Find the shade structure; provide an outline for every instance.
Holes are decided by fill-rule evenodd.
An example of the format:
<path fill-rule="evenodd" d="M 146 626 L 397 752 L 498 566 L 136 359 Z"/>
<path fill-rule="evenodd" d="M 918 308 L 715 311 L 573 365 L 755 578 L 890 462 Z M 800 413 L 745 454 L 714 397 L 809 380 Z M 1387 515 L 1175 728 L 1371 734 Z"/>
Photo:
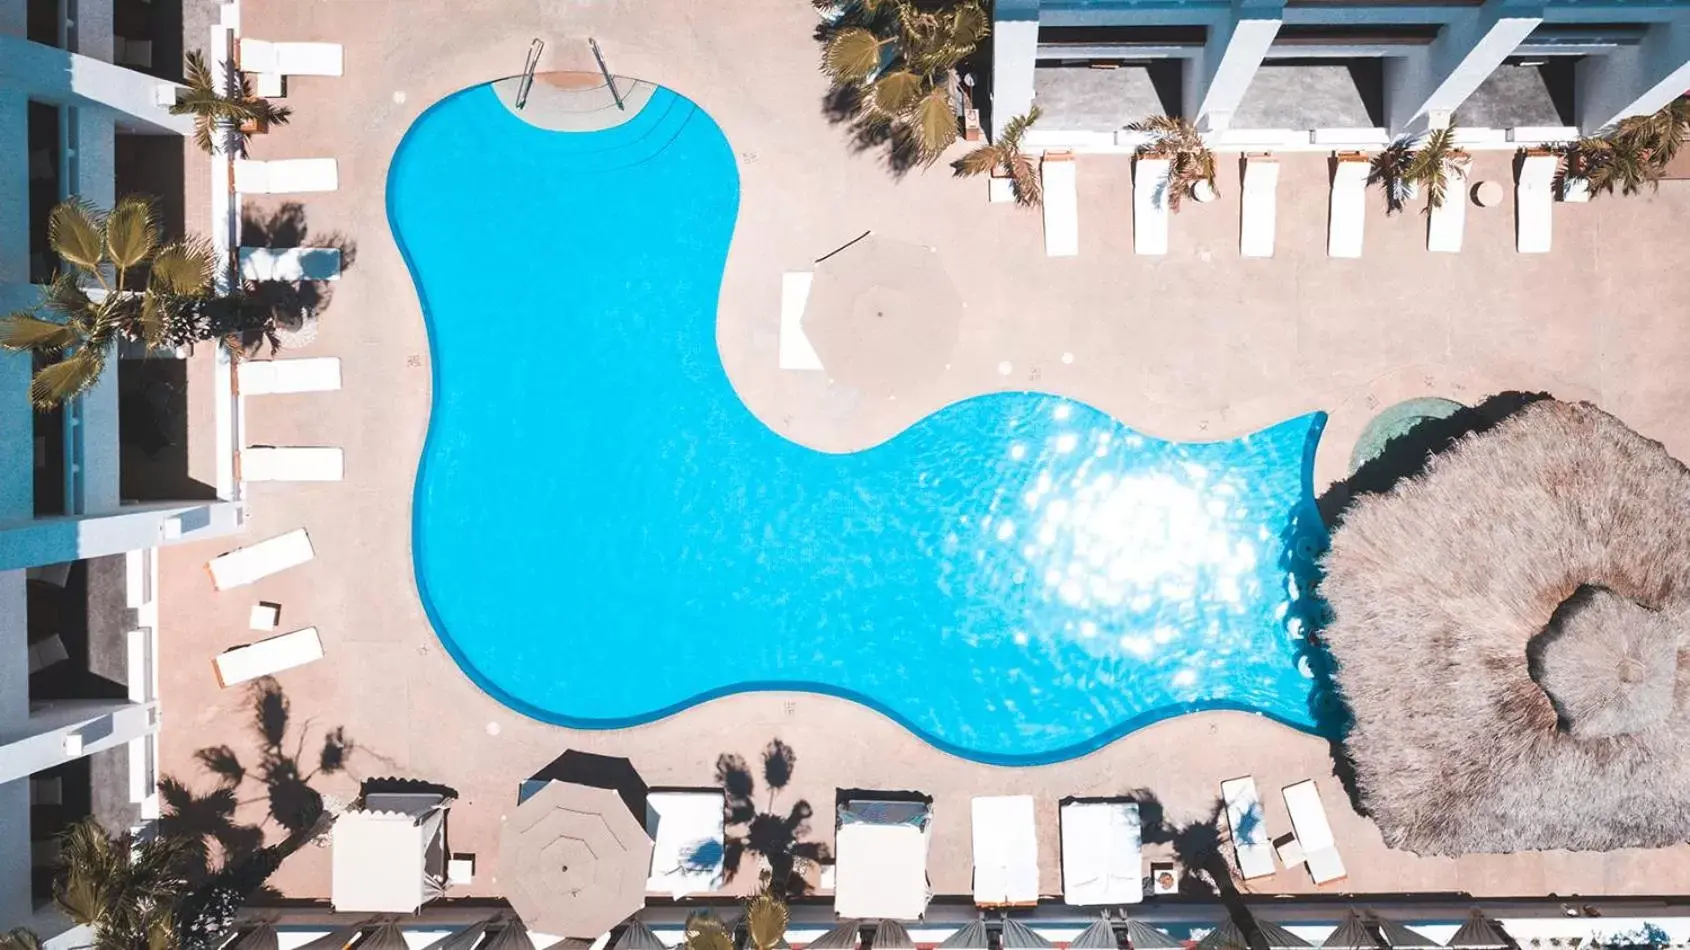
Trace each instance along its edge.
<path fill-rule="evenodd" d="M 614 944 L 614 950 L 668 950 L 668 948 L 644 922 L 636 918 L 629 922 Z"/>
<path fill-rule="evenodd" d="M 331 835 L 333 844 L 331 902 L 337 912 L 415 913 L 424 903 L 444 893 L 446 882 L 445 822 L 448 800 L 440 794 L 373 794 L 366 797 L 365 808 L 345 812 L 335 822 Z"/>
<path fill-rule="evenodd" d="M 1452 950 L 1504 950 L 1509 946 L 1509 942 L 1498 926 L 1475 908 L 1445 945 Z"/>
<path fill-rule="evenodd" d="M 1263 938 L 1269 950 L 1295 950 L 1311 947 L 1309 943 L 1280 925 L 1271 921 L 1255 918 L 1255 923 Z"/>
<path fill-rule="evenodd" d="M 1182 942 L 1176 940 L 1164 932 L 1135 918 L 1127 917 L 1123 923 L 1123 931 L 1132 950 L 1178 950 L 1184 946 Z"/>
<path fill-rule="evenodd" d="M 829 377 L 868 396 L 882 399 L 901 395 L 942 376 L 958 336 L 964 310 L 963 298 L 937 252 L 929 247 L 868 234 L 819 261 L 800 324 Z"/>
<path fill-rule="evenodd" d="M 1363 805 L 1392 847 L 1444 855 L 1550 849 L 1592 851 L 1672 845 L 1690 839 L 1690 681 L 1666 633 L 1690 616 L 1690 469 L 1594 406 L 1544 400 L 1460 441 L 1390 493 L 1359 497 L 1334 533 L 1320 588 L 1333 616 L 1322 635 L 1336 663 L 1336 683 L 1354 716 L 1347 743 Z"/>
<path fill-rule="evenodd" d="M 1120 944 L 1112 924 L 1107 914 L 1102 914 L 1069 943 L 1070 950 L 1119 950 Z"/>
<path fill-rule="evenodd" d="M 1350 909 L 1338 926 L 1320 945 L 1323 950 L 1378 950 L 1383 946 L 1356 910 Z"/>
<path fill-rule="evenodd" d="M 515 809 L 506 822 L 500 837 L 500 877 L 508 900 L 529 930 L 589 940 L 599 937 L 643 907 L 653 842 L 616 791 L 572 783 L 550 782 Z"/>
<path fill-rule="evenodd" d="M 396 922 L 390 920 L 382 923 L 365 933 L 354 946 L 354 950 L 409 950 L 402 930 Z"/>
<path fill-rule="evenodd" d="M 360 934 L 368 925 L 362 922 L 337 928 L 304 944 L 299 950 L 345 950 Z"/>
<path fill-rule="evenodd" d="M 1235 922 L 1229 918 L 1197 944 L 1199 950 L 1250 950 L 1251 945 L 1245 931 Z M 1278 924 L 1257 918 L 1254 922 L 1261 935 L 1267 950 L 1297 950 L 1310 947 L 1308 943 Z"/>
<path fill-rule="evenodd" d="M 478 950 L 536 950 L 524 924 L 516 920 L 507 920 L 493 932 Z"/>
<path fill-rule="evenodd" d="M 991 945 L 989 933 L 983 919 L 977 918 L 946 938 L 937 945 L 937 950 L 989 950 Z"/>
<path fill-rule="evenodd" d="M 1002 922 L 1000 945 L 1005 950 L 1041 950 L 1055 946 L 1051 942 L 1014 918 L 1005 917 Z"/>
<path fill-rule="evenodd" d="M 607 789 L 615 792 L 623 799 L 630 813 L 643 823 L 646 819 L 649 793 L 648 785 L 628 758 L 604 755 L 577 750 L 567 750 L 535 773 L 523 784 L 534 792 L 549 782 L 562 782 Z"/>
<path fill-rule="evenodd" d="M 1443 945 L 1394 919 L 1382 916 L 1370 910 L 1365 919 L 1392 950 L 1433 950 Z"/>
<path fill-rule="evenodd" d="M 842 921 L 833 928 L 818 937 L 806 946 L 811 950 L 854 950 L 860 944 L 860 921 L 853 919 Z"/>
<path fill-rule="evenodd" d="M 225 950 L 278 950 L 279 943 L 277 932 L 273 923 L 269 921 L 262 921 L 251 928 L 239 934 L 222 949 Z"/>
<path fill-rule="evenodd" d="M 870 950 L 915 950 L 915 943 L 905 927 L 898 920 L 881 920 L 877 924 L 869 944 Z"/>
<path fill-rule="evenodd" d="M 473 950 L 494 921 L 490 919 L 470 924 L 427 945 L 423 950 Z"/>

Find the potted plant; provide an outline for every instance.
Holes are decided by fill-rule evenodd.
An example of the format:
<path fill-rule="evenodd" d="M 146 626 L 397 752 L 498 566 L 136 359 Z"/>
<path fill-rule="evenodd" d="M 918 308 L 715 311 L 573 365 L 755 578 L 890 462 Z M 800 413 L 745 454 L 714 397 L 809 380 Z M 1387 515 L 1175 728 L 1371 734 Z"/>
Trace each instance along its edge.
<path fill-rule="evenodd" d="M 1442 207 L 1447 198 L 1449 180 L 1455 171 L 1465 168 L 1471 157 L 1455 146 L 1453 126 L 1431 131 L 1424 136 L 1400 138 L 1373 158 L 1367 184 L 1381 186 L 1385 192 L 1388 215 L 1399 212 L 1424 189 L 1427 197 L 1426 212 Z"/>
<path fill-rule="evenodd" d="M 956 177 L 967 177 L 988 173 L 993 177 L 994 190 L 998 181 L 1005 181 L 1016 203 L 1025 206 L 1038 206 L 1042 201 L 1039 175 L 1030 156 L 1021 151 L 1021 140 L 1025 133 L 1040 117 L 1040 110 L 1035 106 L 1025 115 L 1011 119 L 995 142 L 977 147 L 952 164 Z"/>
<path fill-rule="evenodd" d="M 1196 127 L 1184 118 L 1161 115 L 1127 125 L 1128 130 L 1147 134 L 1152 138 L 1137 150 L 1138 158 L 1166 158 L 1170 163 L 1167 200 L 1169 210 L 1178 213 L 1184 197 L 1206 202 L 1217 196 L 1215 159 Z"/>

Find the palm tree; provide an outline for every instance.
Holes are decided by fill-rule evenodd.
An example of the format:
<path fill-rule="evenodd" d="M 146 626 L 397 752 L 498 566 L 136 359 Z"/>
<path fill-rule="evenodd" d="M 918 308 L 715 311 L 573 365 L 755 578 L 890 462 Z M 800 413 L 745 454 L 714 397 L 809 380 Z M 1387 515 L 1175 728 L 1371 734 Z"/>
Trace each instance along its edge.
<path fill-rule="evenodd" d="M 1170 159 L 1170 169 L 1167 198 L 1169 210 L 1179 212 L 1183 198 L 1192 196 L 1198 183 L 1206 183 L 1211 190 L 1215 189 L 1216 166 L 1214 156 L 1193 124 L 1184 118 L 1159 115 L 1126 126 L 1131 131 L 1148 133 L 1152 139 L 1137 150 L 1140 157 L 1152 156 Z"/>
<path fill-rule="evenodd" d="M 1616 189 L 1623 195 L 1638 194 L 1646 185 L 1655 189 L 1666 168 L 1690 136 L 1690 97 L 1680 97 L 1651 115 L 1630 117 L 1619 121 L 1612 129 L 1599 135 L 1582 138 L 1558 149 L 1564 161 L 1560 185 L 1570 181 L 1583 182 L 1592 196 L 1614 193 Z"/>
<path fill-rule="evenodd" d="M 26 928 L 19 927 L 5 933 L 0 933 L 0 950 L 41 950 L 42 943 L 38 935 Z"/>
<path fill-rule="evenodd" d="M 770 876 L 765 874 L 762 884 L 757 894 L 747 903 L 745 916 L 748 942 L 752 950 L 775 950 L 780 944 L 786 932 L 789 916 L 787 905 L 778 898 L 772 890 Z"/>
<path fill-rule="evenodd" d="M 1455 146 L 1453 126 L 1434 130 L 1422 137 L 1406 137 L 1398 139 L 1373 158 L 1367 184 L 1383 186 L 1386 196 L 1388 215 L 1403 210 L 1405 203 L 1423 187 L 1427 195 L 1426 212 L 1442 207 L 1447 198 L 1448 184 L 1452 172 L 1465 166 L 1469 158 Z"/>
<path fill-rule="evenodd" d="M 850 7 L 824 47 L 822 67 L 837 87 L 855 90 L 871 124 L 884 128 L 903 141 L 920 161 L 931 164 L 957 137 L 957 118 L 950 98 L 948 81 L 955 69 L 990 32 L 990 20 L 979 0 L 964 0 L 934 9 L 920 7 L 909 0 L 862 0 Z"/>
<path fill-rule="evenodd" d="M 733 950 L 733 939 L 720 919 L 716 917 L 707 910 L 691 913 L 686 919 L 682 945 L 687 950 Z"/>
<path fill-rule="evenodd" d="M 61 837 L 63 868 L 55 887 L 55 902 L 76 924 L 89 926 L 93 934 L 93 950 L 164 950 L 174 946 L 173 906 L 185 883 L 183 869 L 190 858 L 191 842 L 165 837 L 137 840 L 127 833 L 111 836 L 91 817 L 69 827 Z"/>
<path fill-rule="evenodd" d="M 977 147 L 952 164 L 957 177 L 977 175 L 1001 170 L 1009 180 L 1017 203 L 1026 206 L 1039 206 L 1042 202 L 1040 179 L 1031 158 L 1020 150 L 1023 134 L 1040 118 L 1041 110 L 1035 106 L 1027 114 L 1011 119 L 995 142 Z"/>
<path fill-rule="evenodd" d="M 48 242 L 70 271 L 58 273 L 44 289 L 38 312 L 19 311 L 0 318 L 0 349 L 33 352 L 52 361 L 36 372 L 30 388 L 30 399 L 37 408 L 49 409 L 84 392 L 97 381 L 114 346 L 121 340 L 140 341 L 152 349 L 184 342 L 181 337 L 211 296 L 212 254 L 198 242 L 163 243 L 148 200 L 128 196 L 105 215 L 74 197 L 58 204 L 49 215 Z"/>
<path fill-rule="evenodd" d="M 185 91 L 170 109 L 172 115 L 193 115 L 195 124 L 194 141 L 207 154 L 224 153 L 245 156 L 247 143 L 254 130 L 286 124 L 292 113 L 287 106 L 275 106 L 266 99 L 254 95 L 248 79 L 231 65 L 226 68 L 222 83 L 215 80 L 200 51 L 189 51 L 185 57 Z"/>

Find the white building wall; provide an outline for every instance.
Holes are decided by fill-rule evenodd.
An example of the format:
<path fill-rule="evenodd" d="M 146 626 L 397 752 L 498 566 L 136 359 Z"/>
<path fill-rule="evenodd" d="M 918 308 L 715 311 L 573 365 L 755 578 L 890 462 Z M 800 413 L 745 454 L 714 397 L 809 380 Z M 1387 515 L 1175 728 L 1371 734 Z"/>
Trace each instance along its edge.
<path fill-rule="evenodd" d="M 1576 77 L 1579 127 L 1587 133 L 1593 133 L 1625 116 L 1647 114 L 1656 111 L 1690 88 L 1690 13 L 1682 12 L 1676 19 L 1652 25 L 1639 45 L 1589 59 L 1580 64 Z"/>
<path fill-rule="evenodd" d="M 1448 125 L 1450 116 L 1542 21 L 1542 3 L 1520 3 L 1513 0 L 1487 0 L 1481 8 L 1461 12 L 1430 47 L 1387 59 L 1385 94 L 1388 124 L 1394 132 L 1418 132 Z"/>

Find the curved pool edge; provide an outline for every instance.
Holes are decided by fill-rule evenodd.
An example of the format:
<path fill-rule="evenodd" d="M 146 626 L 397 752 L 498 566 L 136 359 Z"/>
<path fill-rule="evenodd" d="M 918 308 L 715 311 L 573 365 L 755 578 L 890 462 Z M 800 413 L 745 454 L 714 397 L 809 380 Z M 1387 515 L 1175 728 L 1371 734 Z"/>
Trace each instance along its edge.
<path fill-rule="evenodd" d="M 413 120 L 389 161 L 383 202 L 389 229 L 416 292 L 430 355 L 430 411 L 411 492 L 411 571 L 419 599 L 432 630 L 460 672 L 505 708 L 531 719 L 569 729 L 608 731 L 650 725 L 717 699 L 756 692 L 800 692 L 849 701 L 887 719 L 934 749 L 965 760 L 1001 767 L 1032 767 L 1054 764 L 1089 755 L 1140 729 L 1187 714 L 1224 711 L 1254 715 L 1306 734 L 1324 735 L 1318 721 L 1298 722 L 1239 701 L 1211 700 L 1174 704 L 1146 711 L 1076 743 L 1025 755 L 990 752 L 942 739 L 885 705 L 861 693 L 817 682 L 765 680 L 737 683 L 703 691 L 646 713 L 622 717 L 590 718 L 565 715 L 537 707 L 513 695 L 487 677 L 459 646 L 436 611 L 423 570 L 424 548 L 419 499 L 437 432 L 437 397 L 441 385 L 436 332 L 427 293 L 412 256 L 395 225 L 393 171 L 412 131 L 426 116 L 447 103 L 491 85 L 490 81 L 465 87 L 433 103 Z M 1084 407 L 1145 438 L 1170 445 L 1213 445 L 1235 441 L 1307 418 L 1308 422 L 1301 462 L 1302 495 L 1293 510 L 1309 514 L 1324 531 L 1313 489 L 1315 459 L 1328 416 L 1319 409 L 1242 431 L 1234 436 L 1194 441 L 1166 438 L 1138 429 L 1118 417 L 1074 396 L 1034 389 L 1010 389 L 978 393 L 946 402 L 878 441 L 854 449 L 833 451 L 807 446 L 774 429 L 741 398 L 748 414 L 776 436 L 820 454 L 849 455 L 872 450 L 896 439 L 936 415 L 971 401 L 1011 393 L 1028 393 L 1064 400 Z M 708 113 L 694 101 L 671 89 L 671 93 L 713 122 Z M 716 278 L 718 318 L 724 269 Z M 724 362 L 723 371 L 731 387 L 734 381 Z"/>

